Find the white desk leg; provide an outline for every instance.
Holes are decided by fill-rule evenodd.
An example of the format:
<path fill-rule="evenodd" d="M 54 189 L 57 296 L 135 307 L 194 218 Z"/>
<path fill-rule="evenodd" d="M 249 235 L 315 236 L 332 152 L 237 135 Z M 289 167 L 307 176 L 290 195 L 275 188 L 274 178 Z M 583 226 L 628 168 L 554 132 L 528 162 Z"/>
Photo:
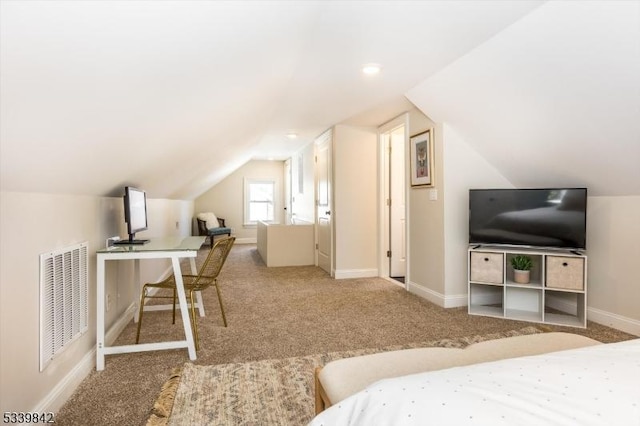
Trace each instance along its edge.
<path fill-rule="evenodd" d="M 96 329 L 96 370 L 100 371 L 104 370 L 105 366 L 104 341 L 105 331 L 105 261 L 99 253 L 97 256 L 97 301 L 96 308 L 97 312 Z"/>
<path fill-rule="evenodd" d="M 197 293 L 196 291 L 197 306 L 199 311 L 200 317 L 205 317 L 205 313 L 202 295 L 200 291 L 198 291 Z M 197 275 L 198 272 L 196 266 L 195 258 L 189 258 L 190 262 L 191 270 L 192 275 Z"/>
<path fill-rule="evenodd" d="M 176 286 L 180 307 L 180 312 L 182 317 L 190 360 L 196 360 L 196 353 L 188 308 L 181 271 L 179 258 L 175 257 L 172 257 L 172 262 L 175 278 Z"/>
<path fill-rule="evenodd" d="M 140 259 L 134 259 L 134 282 L 138 287 L 138 293 L 135 298 L 136 302 L 135 301 L 136 310 L 133 316 L 134 323 L 138 322 L 138 315 L 140 307 L 140 300 L 143 284 L 141 281 L 140 264 Z"/>

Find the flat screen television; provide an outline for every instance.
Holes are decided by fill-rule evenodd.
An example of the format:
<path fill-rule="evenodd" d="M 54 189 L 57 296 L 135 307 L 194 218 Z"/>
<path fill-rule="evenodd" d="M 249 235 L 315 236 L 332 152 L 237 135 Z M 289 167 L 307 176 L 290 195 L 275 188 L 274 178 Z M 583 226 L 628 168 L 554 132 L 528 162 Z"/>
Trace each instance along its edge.
<path fill-rule="evenodd" d="M 115 243 L 118 244 L 143 244 L 149 241 L 144 239 L 135 239 L 135 235 L 136 233 L 147 229 L 147 219 L 146 196 L 146 192 L 134 187 L 128 186 L 125 187 L 124 204 L 124 215 L 127 226 L 128 239 L 124 239 Z"/>
<path fill-rule="evenodd" d="M 586 220 L 587 188 L 547 188 L 545 189 L 470 189 L 469 194 L 469 245 L 505 245 L 527 247 L 556 248 L 571 250 L 586 249 Z"/>

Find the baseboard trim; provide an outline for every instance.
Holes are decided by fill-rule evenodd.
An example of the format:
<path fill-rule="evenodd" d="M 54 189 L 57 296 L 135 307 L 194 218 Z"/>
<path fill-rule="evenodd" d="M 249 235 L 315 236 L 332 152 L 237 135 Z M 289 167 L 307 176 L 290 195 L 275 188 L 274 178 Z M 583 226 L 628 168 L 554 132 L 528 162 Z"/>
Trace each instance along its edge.
<path fill-rule="evenodd" d="M 621 331 L 640 337 L 640 321 L 630 318 L 625 317 L 598 309 L 587 307 L 587 319 L 602 325 L 614 328 Z"/>
<path fill-rule="evenodd" d="M 439 306 L 444 307 L 444 295 L 410 281 L 407 285 L 407 290 L 412 293 L 429 301 Z"/>
<path fill-rule="evenodd" d="M 114 324 L 105 334 L 105 343 L 110 346 L 122 332 L 129 322 L 136 315 L 137 311 L 136 307 L 137 303 L 131 303 L 127 308 Z"/>
<path fill-rule="evenodd" d="M 421 297 L 435 304 L 444 308 L 452 308 L 466 306 L 468 302 L 468 298 L 466 294 L 446 296 L 440 293 L 411 281 L 409 281 L 407 288 L 408 291 Z"/>
<path fill-rule="evenodd" d="M 352 269 L 350 270 L 335 270 L 334 278 L 337 279 L 362 278 L 378 277 L 378 269 Z"/>
<path fill-rule="evenodd" d="M 96 350 L 95 347 L 84 355 L 80 361 L 37 405 L 31 412 L 52 412 L 57 413 L 60 409 L 86 377 L 95 369 L 96 361 Z M 136 311 L 136 304 L 131 304 L 108 331 L 105 335 L 105 341 L 108 345 L 114 342 L 131 320 Z"/>
<path fill-rule="evenodd" d="M 237 238 L 234 243 L 235 244 L 257 244 L 257 238 L 255 237 L 251 237 L 253 238 Z"/>
<path fill-rule="evenodd" d="M 602 310 L 587 306 L 587 320 L 631 334 L 636 336 L 640 336 L 640 321 Z M 563 312 L 572 313 L 576 313 L 576 302 L 574 301 L 563 300 L 555 297 L 550 297 L 548 300 L 547 305 Z"/>
<path fill-rule="evenodd" d="M 96 351 L 93 349 L 83 356 L 80 362 L 52 389 L 53 390 L 30 411 L 40 413 L 50 412 L 57 413 L 71 396 L 82 382 L 91 372 L 95 368 L 96 356 Z"/>

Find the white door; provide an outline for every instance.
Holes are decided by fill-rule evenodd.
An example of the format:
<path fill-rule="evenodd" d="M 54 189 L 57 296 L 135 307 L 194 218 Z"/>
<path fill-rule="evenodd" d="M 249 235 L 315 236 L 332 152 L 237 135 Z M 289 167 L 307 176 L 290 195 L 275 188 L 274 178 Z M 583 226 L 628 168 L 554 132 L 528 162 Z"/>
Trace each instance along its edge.
<path fill-rule="evenodd" d="M 390 271 L 389 273 L 391 277 L 405 277 L 406 269 L 406 220 L 405 213 L 406 209 L 405 200 L 405 127 L 403 126 L 393 130 L 390 134 L 389 183 L 390 193 L 389 219 L 390 241 Z"/>
<path fill-rule="evenodd" d="M 331 197 L 332 193 L 331 176 L 331 134 L 330 131 L 319 138 L 316 144 L 315 152 L 316 158 L 315 172 L 316 178 L 316 204 L 317 208 L 316 219 L 316 242 L 317 264 L 318 266 L 333 276 L 332 229 L 332 222 L 331 218 L 332 210 L 332 201 Z"/>
<path fill-rule="evenodd" d="M 291 224 L 292 204 L 291 192 L 292 184 L 292 180 L 291 159 L 287 159 L 284 164 L 284 220 L 285 224 Z"/>

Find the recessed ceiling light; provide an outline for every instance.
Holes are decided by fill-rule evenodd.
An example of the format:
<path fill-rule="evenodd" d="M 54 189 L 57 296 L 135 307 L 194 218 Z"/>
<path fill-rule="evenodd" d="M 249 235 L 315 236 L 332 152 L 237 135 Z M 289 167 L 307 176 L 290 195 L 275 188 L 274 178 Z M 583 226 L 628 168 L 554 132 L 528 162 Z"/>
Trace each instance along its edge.
<path fill-rule="evenodd" d="M 297 133 L 293 132 L 288 132 L 286 136 L 290 139 L 296 139 L 298 137 Z"/>
<path fill-rule="evenodd" d="M 367 63 L 369 64 L 364 64 L 362 67 L 362 72 L 365 74 L 369 75 L 373 75 L 378 74 L 381 70 L 381 65 L 376 63 Z"/>

